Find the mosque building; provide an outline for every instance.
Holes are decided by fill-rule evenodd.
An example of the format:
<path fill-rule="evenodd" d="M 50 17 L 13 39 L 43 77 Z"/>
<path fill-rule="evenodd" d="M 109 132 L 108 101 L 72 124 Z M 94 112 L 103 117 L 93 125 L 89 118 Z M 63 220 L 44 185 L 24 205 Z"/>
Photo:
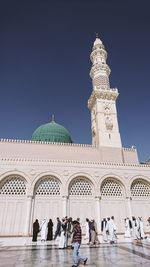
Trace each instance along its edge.
<path fill-rule="evenodd" d="M 0 236 L 29 236 L 32 232 L 32 225 L 34 220 L 37 219 L 41 222 L 45 217 L 48 221 L 51 217 L 53 222 L 56 223 L 56 217 L 70 216 L 74 218 L 80 217 L 81 224 L 84 225 L 86 218 L 95 219 L 98 226 L 98 231 L 100 234 L 100 223 L 103 218 L 114 215 L 118 233 L 124 233 L 124 217 L 142 216 L 144 222 L 145 230 L 149 231 L 146 220 L 150 215 L 150 164 L 146 163 L 139 164 L 136 148 L 126 148 L 122 147 L 121 139 L 118 124 L 116 105 L 116 101 L 119 95 L 117 88 L 110 88 L 109 79 L 110 69 L 106 62 L 107 58 L 107 53 L 101 40 L 96 36 L 90 57 L 92 64 L 90 75 L 92 82 L 92 92 L 88 102 L 88 107 L 91 113 L 91 121 L 92 145 L 78 144 L 74 144 L 68 131 L 62 126 L 56 123 L 53 117 L 50 123 L 44 124 L 37 128 L 32 135 L 31 141 L 19 140 L 0 139 Z"/>

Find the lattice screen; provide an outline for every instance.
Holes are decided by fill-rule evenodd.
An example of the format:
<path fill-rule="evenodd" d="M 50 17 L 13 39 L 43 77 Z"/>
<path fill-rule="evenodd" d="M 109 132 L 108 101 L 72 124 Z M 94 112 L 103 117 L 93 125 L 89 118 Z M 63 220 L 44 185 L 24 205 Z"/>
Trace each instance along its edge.
<path fill-rule="evenodd" d="M 131 195 L 134 196 L 138 196 L 142 197 L 140 196 L 146 196 L 144 197 L 150 196 L 150 185 L 144 181 L 140 180 L 136 180 L 132 183 L 131 188 Z"/>
<path fill-rule="evenodd" d="M 6 180 L 0 187 L 0 194 L 13 195 L 25 195 L 26 193 L 26 187 L 25 183 L 21 178 L 15 177 L 11 177 L 11 178 Z"/>
<path fill-rule="evenodd" d="M 77 179 L 71 184 L 69 191 L 69 195 L 92 195 L 92 189 L 90 184 L 85 180 L 81 178 Z"/>
<path fill-rule="evenodd" d="M 108 78 L 105 76 L 100 76 L 94 79 L 94 85 L 98 87 L 102 87 L 101 86 L 108 88 L 110 87 Z"/>
<path fill-rule="evenodd" d="M 108 180 L 103 182 L 102 186 L 101 187 L 101 195 L 104 196 L 114 196 L 112 197 L 120 196 L 118 197 L 123 196 L 122 188 L 121 188 L 120 184 L 113 180 L 114 179 L 110 179 Z"/>
<path fill-rule="evenodd" d="M 60 186 L 58 182 L 53 178 L 44 178 L 44 179 L 40 181 L 40 182 L 37 186 L 35 192 L 36 195 L 60 195 Z"/>

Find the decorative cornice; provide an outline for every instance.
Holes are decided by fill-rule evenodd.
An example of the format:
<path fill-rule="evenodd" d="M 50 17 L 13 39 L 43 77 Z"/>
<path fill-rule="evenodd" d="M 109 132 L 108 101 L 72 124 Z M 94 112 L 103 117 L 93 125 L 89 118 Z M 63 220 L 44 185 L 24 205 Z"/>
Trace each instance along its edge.
<path fill-rule="evenodd" d="M 125 151 L 130 151 L 135 152 L 136 150 L 136 148 L 121 148 Z"/>
<path fill-rule="evenodd" d="M 96 148 L 95 146 L 88 144 L 78 144 L 68 143 L 52 142 L 35 141 L 28 140 L 24 140 L 8 139 L 0 139 L 0 143 L 16 143 L 31 144 L 35 144 L 50 145 L 64 146 L 79 147 L 83 147 Z"/>
<path fill-rule="evenodd" d="M 114 100 L 114 102 L 117 98 L 119 94 L 117 88 L 113 88 L 115 89 L 104 90 L 106 89 L 94 90 L 93 91 L 88 101 L 88 109 L 89 107 L 90 111 L 95 103 L 96 99 L 101 99 Z"/>
<path fill-rule="evenodd" d="M 94 57 L 96 57 L 100 55 L 104 57 L 106 60 L 107 58 L 107 54 L 106 49 L 105 51 L 103 44 L 102 46 L 100 45 L 96 46 L 95 46 L 90 55 L 90 60 L 93 62 Z"/>
<path fill-rule="evenodd" d="M 74 164 L 92 165 L 103 166 L 117 166 L 128 167 L 149 168 L 150 170 L 150 165 L 139 164 L 123 163 L 107 162 L 91 161 L 87 161 L 71 160 L 67 160 L 57 159 L 59 160 L 53 159 L 47 159 L 29 158 L 8 158 L 4 157 L 6 158 L 0 158 L 0 161 L 3 162 L 16 162 L 14 163 L 23 162 L 31 162 L 36 163 L 34 162 L 41 163 L 57 163 Z"/>
<path fill-rule="evenodd" d="M 32 144 L 39 145 L 37 144 L 44 145 L 42 144 L 47 145 L 51 145 L 58 146 L 56 145 L 63 146 L 79 147 L 85 147 L 97 149 L 97 147 L 93 145 L 85 144 L 81 144 L 65 143 L 49 142 L 38 141 L 24 140 L 8 139 L 0 139 L 0 143 L 13 143 L 28 144 Z M 130 151 L 135 152 L 136 150 L 136 148 L 121 148 L 125 151 Z"/>
<path fill-rule="evenodd" d="M 108 65 L 107 64 L 103 64 L 97 63 L 93 65 L 90 71 L 90 76 L 93 80 L 95 74 L 98 72 L 103 71 L 105 71 L 108 76 L 109 76 L 111 71 Z"/>

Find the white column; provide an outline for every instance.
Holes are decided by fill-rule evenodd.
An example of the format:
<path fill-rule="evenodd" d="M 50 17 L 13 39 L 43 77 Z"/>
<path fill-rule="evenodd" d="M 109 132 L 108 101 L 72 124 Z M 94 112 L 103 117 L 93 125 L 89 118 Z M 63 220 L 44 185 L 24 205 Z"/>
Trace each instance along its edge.
<path fill-rule="evenodd" d="M 132 219 L 132 215 L 131 202 L 132 198 L 130 197 L 126 197 L 126 201 L 127 211 L 127 216 L 131 219 Z"/>
<path fill-rule="evenodd" d="M 67 210 L 68 202 L 68 196 L 62 196 L 62 215 L 63 217 L 68 216 L 68 208 Z"/>
<path fill-rule="evenodd" d="M 33 197 L 31 196 L 27 196 L 26 203 L 26 218 L 25 223 L 24 234 L 28 236 L 29 236 L 30 232 L 30 228 L 31 216 L 32 202 Z"/>
<path fill-rule="evenodd" d="M 96 208 L 95 206 L 96 217 L 97 229 L 98 234 L 100 234 L 101 230 L 101 220 L 100 207 L 100 203 L 101 197 L 99 196 L 95 196 L 95 204 Z"/>

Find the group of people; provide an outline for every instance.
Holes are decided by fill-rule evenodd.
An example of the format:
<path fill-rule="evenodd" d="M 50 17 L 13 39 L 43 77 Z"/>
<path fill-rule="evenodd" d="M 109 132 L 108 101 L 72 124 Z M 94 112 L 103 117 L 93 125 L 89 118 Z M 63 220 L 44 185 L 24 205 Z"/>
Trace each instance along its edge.
<path fill-rule="evenodd" d="M 143 220 L 142 217 L 137 217 L 132 216 L 132 220 L 130 220 L 127 216 L 124 220 L 125 230 L 125 235 L 123 235 L 127 238 L 131 238 L 131 237 L 135 240 L 140 241 L 138 240 L 146 239 L 147 237 L 144 232 Z M 109 239 L 110 241 L 110 243 L 114 243 L 117 239 L 116 230 L 116 225 L 114 221 L 114 217 L 113 215 L 110 219 L 108 216 L 107 220 L 105 217 L 102 221 L 101 226 L 101 230 L 103 237 L 103 239 L 106 243 Z M 146 221 L 148 221 L 150 226 L 150 219 Z"/>
<path fill-rule="evenodd" d="M 80 254 L 79 251 L 82 239 L 82 232 L 79 218 L 73 221 L 71 217 L 66 217 L 61 220 L 57 217 L 57 224 L 56 231 L 54 237 L 54 241 L 59 235 L 59 248 L 62 249 L 66 248 L 73 249 L 73 254 L 74 262 L 72 267 L 78 266 L 78 258 L 83 261 L 84 266 L 87 262 L 88 258 Z M 144 232 L 143 222 L 142 217 L 137 217 L 132 216 L 132 221 L 127 216 L 124 220 L 125 228 L 125 237 L 132 237 L 139 242 L 139 240 L 146 239 L 147 237 Z M 51 218 L 48 223 L 46 219 L 44 219 L 40 226 L 37 218 L 33 224 L 33 242 L 37 241 L 37 236 L 40 231 L 41 233 L 41 241 L 43 242 L 47 240 L 53 240 L 53 223 Z M 116 227 L 114 216 L 110 216 L 112 217 L 104 218 L 101 222 L 101 231 L 103 236 L 103 240 L 106 242 L 110 241 L 110 244 L 113 244 L 117 240 Z M 97 225 L 95 220 L 90 220 L 86 217 L 86 232 L 85 239 L 87 239 L 90 246 L 93 246 L 100 243 L 98 239 L 97 232 Z M 150 227 L 150 216 L 147 221 Z"/>
<path fill-rule="evenodd" d="M 57 228 L 55 233 L 54 240 L 56 240 L 57 236 L 60 236 L 59 243 L 59 249 L 70 248 L 72 248 L 73 231 L 73 222 L 71 217 L 68 218 L 67 216 L 61 220 L 63 221 L 61 222 L 58 217 L 57 220 Z"/>
<path fill-rule="evenodd" d="M 116 229 L 116 225 L 114 220 L 114 216 L 110 216 L 112 217 L 108 217 L 107 219 L 105 218 L 102 220 L 101 225 L 101 230 L 103 237 L 103 239 L 106 243 L 109 239 L 110 240 L 110 244 L 116 243 L 115 242 L 117 239 Z"/>
<path fill-rule="evenodd" d="M 60 249 L 67 248 L 71 248 L 72 246 L 71 244 L 73 236 L 73 221 L 71 217 L 67 217 L 63 218 L 61 222 L 59 218 L 57 218 L 57 224 L 56 231 L 54 237 L 55 241 L 58 235 L 60 237 L 59 242 L 59 247 Z M 127 216 L 124 220 L 125 230 L 125 235 L 123 235 L 127 238 L 131 238 L 131 237 L 135 240 L 139 240 L 146 239 L 147 237 L 144 232 L 143 222 L 142 217 L 137 217 L 132 216 L 132 220 L 130 220 Z M 48 223 L 46 219 L 45 218 L 42 222 L 40 226 L 39 223 L 37 219 L 36 220 L 33 224 L 33 237 L 32 241 L 35 242 L 37 241 L 37 236 L 40 231 L 41 233 L 41 241 L 43 242 L 47 240 L 48 241 L 53 240 L 53 223 L 51 219 L 50 219 Z M 111 245 L 112 244 L 117 240 L 116 227 L 114 216 L 110 216 L 112 217 L 104 218 L 101 222 L 101 230 L 104 242 L 105 241 L 106 242 L 110 241 Z M 85 238 L 90 246 L 92 246 L 100 243 L 98 239 L 97 230 L 97 225 L 94 219 L 90 221 L 87 217 L 86 220 L 86 225 L 85 223 L 86 229 Z M 148 218 L 147 220 L 149 227 L 150 225 L 150 218 Z M 76 221 L 80 224 L 80 220 L 78 217 Z"/>
<path fill-rule="evenodd" d="M 80 226 L 79 217 L 77 220 L 73 221 L 72 222 L 72 218 L 69 218 L 67 216 L 60 221 L 59 217 L 58 219 L 57 217 L 57 226 L 54 238 L 55 241 L 58 235 L 59 236 L 60 236 L 59 244 L 59 248 L 73 248 L 73 255 L 74 262 L 72 266 L 73 267 L 77 267 L 78 265 L 78 258 L 83 261 L 83 264 L 86 265 L 88 258 L 79 253 L 79 249 L 81 244 L 82 238 L 82 231 Z M 36 220 L 33 224 L 33 237 L 32 241 L 37 241 L 37 236 L 40 231 L 41 231 L 41 241 L 52 240 L 53 224 L 52 220 L 50 219 L 48 223 L 45 218 L 39 226 L 39 223 L 37 219 Z M 73 243 L 73 247 L 72 246 Z"/>
<path fill-rule="evenodd" d="M 128 219 L 130 218 L 126 218 L 126 225 L 125 223 L 126 227 L 126 231 L 125 233 L 126 235 L 124 236 L 129 237 L 131 237 L 132 234 L 133 239 L 138 241 L 144 239 L 148 238 L 147 237 L 144 232 L 143 220 L 142 217 L 137 217 L 137 218 L 133 216 L 132 217 L 132 222 Z"/>
<path fill-rule="evenodd" d="M 42 242 L 47 240 L 48 241 L 54 240 L 53 239 L 53 223 L 51 219 L 50 219 L 48 223 L 46 219 L 44 219 L 41 224 L 41 226 L 39 223 L 37 219 L 36 219 L 34 223 L 33 224 L 33 236 L 32 240 L 33 242 L 37 242 L 37 237 L 39 232 L 41 232 L 41 240 Z"/>
<path fill-rule="evenodd" d="M 101 222 L 101 230 L 103 237 L 103 239 L 106 243 L 109 239 L 110 241 L 110 243 L 113 244 L 117 238 L 116 233 L 116 227 L 114 219 L 114 216 L 110 217 L 112 218 L 108 217 L 107 220 L 105 217 Z M 101 243 L 100 242 L 98 239 L 97 232 L 97 225 L 95 221 L 96 220 L 89 220 L 87 217 L 86 219 L 86 234 L 85 239 L 88 239 L 88 243 L 87 244 L 91 245 L 89 246 L 93 246 Z"/>

